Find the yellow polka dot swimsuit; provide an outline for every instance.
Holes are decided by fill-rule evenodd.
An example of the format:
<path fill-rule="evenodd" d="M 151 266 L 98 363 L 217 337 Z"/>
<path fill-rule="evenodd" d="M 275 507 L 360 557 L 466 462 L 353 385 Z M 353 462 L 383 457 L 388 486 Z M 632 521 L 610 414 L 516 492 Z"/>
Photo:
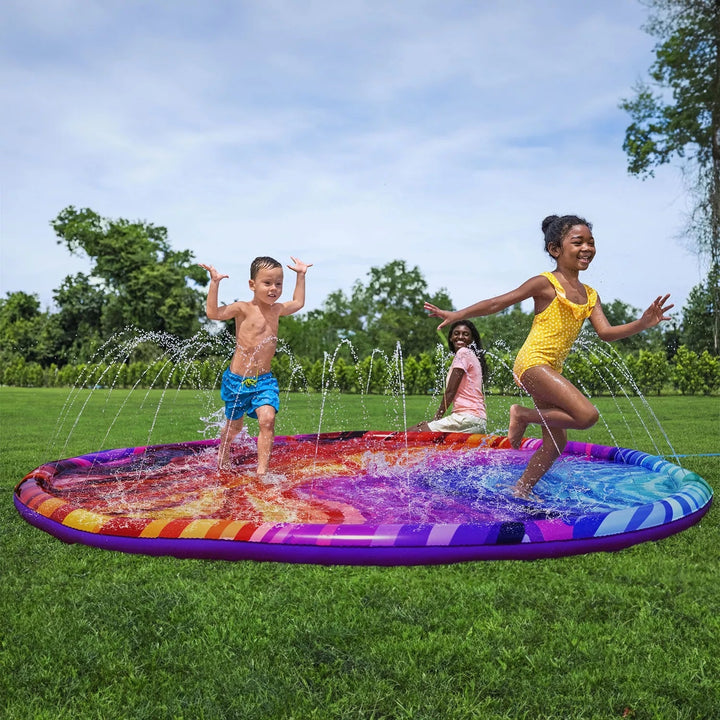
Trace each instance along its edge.
<path fill-rule="evenodd" d="M 545 272 L 541 275 L 547 278 L 555 288 L 555 297 L 546 309 L 535 316 L 529 335 L 517 355 L 513 370 L 516 381 L 519 385 L 525 370 L 538 365 L 548 365 L 561 374 L 564 362 L 584 322 L 590 315 L 597 301 L 597 291 L 584 284 L 587 295 L 587 303 L 578 305 L 567 299 L 565 291 L 555 276 L 550 272 Z"/>

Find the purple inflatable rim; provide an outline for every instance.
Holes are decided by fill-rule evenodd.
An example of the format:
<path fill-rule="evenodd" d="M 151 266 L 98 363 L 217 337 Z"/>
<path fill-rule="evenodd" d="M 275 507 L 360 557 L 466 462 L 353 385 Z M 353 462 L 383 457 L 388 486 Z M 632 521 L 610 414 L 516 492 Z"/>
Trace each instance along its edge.
<path fill-rule="evenodd" d="M 28 523 L 69 544 L 79 543 L 87 546 L 133 554 L 142 554 L 152 556 L 170 556 L 182 559 L 194 559 L 236 561 L 247 560 L 280 562 L 300 564 L 339 565 L 405 566 L 449 564 L 468 561 L 497 560 L 527 560 L 546 559 L 598 552 L 615 552 L 644 542 L 660 540 L 687 529 L 699 521 L 709 509 L 711 501 L 692 514 L 660 526 L 602 537 L 501 545 L 378 547 L 373 548 L 345 546 L 290 545 L 201 539 L 137 538 L 101 535 L 74 529 L 53 521 L 26 507 L 15 497 L 15 504 L 18 511 Z"/>
<path fill-rule="evenodd" d="M 454 525 L 428 524 L 382 526 L 341 524 L 337 525 L 314 525 L 287 523 L 269 525 L 252 539 L 215 539 L 203 537 L 142 537 L 86 531 L 72 527 L 35 511 L 21 500 L 21 489 L 26 480 L 34 478 L 31 472 L 15 489 L 14 502 L 19 514 L 30 524 L 66 542 L 136 554 L 168 555 L 180 558 L 271 561 L 314 564 L 387 565 L 443 564 L 474 560 L 553 558 L 598 551 L 616 551 L 642 542 L 659 540 L 681 531 L 698 522 L 710 508 L 713 494 L 708 484 L 700 477 L 663 459 L 634 450 L 570 442 L 565 454 L 592 456 L 622 464 L 643 466 L 654 471 L 676 473 L 683 482 L 678 492 L 657 502 L 593 516 L 583 516 L 570 527 L 559 519 L 530 520 L 520 523 L 463 523 Z M 66 461 L 90 461 L 141 453 L 148 448 L 124 448 L 93 453 Z M 397 433 L 357 433 L 327 433 L 320 439 L 325 442 L 371 435 L 375 438 L 397 437 Z M 206 447 L 216 441 L 194 441 L 159 447 Z M 313 435 L 278 437 L 278 442 L 319 438 Z M 531 440 L 523 442 L 523 449 L 533 450 L 540 441 Z M 437 441 L 441 442 L 448 434 L 436 433 Z"/>

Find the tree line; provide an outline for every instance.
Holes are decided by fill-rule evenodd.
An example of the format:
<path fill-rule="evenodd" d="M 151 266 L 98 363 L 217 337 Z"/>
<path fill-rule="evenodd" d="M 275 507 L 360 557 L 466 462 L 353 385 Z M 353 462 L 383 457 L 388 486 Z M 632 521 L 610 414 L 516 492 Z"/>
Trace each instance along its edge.
<path fill-rule="evenodd" d="M 296 357 L 283 342 L 272 362 L 272 369 L 283 392 L 336 392 L 356 394 L 440 395 L 452 357 L 442 344 L 437 344 L 435 350 L 405 357 L 398 344 L 392 356 L 377 350 L 359 359 L 351 344 L 342 342 L 334 351 L 314 360 L 306 357 Z M 200 359 L 197 352 L 168 353 L 155 346 L 156 359 L 128 361 L 113 351 L 94 362 L 42 367 L 39 363 L 19 358 L 0 366 L 0 384 L 24 387 L 54 387 L 112 389 L 152 388 L 166 390 L 188 389 L 201 390 L 218 389 L 230 353 L 217 354 Z M 670 361 L 663 350 L 641 350 L 623 355 L 602 347 L 602 342 L 581 337 L 579 352 L 569 355 L 563 372 L 589 396 L 677 393 L 684 394 L 711 394 L 720 389 L 720 358 L 705 351 L 699 354 L 681 345 Z M 514 354 L 495 344 L 486 353 L 488 372 L 483 388 L 487 394 L 521 395 L 512 373 Z M 223 333 L 229 347 L 234 342 L 231 335 Z"/>
<path fill-rule="evenodd" d="M 90 260 L 90 272 L 70 275 L 52 293 L 57 310 L 41 309 L 37 296 L 23 292 L 8 293 L 0 302 L 0 382 L 5 384 L 44 385 L 104 384 L 96 378 L 98 366 L 117 366 L 112 385 L 131 386 L 153 376 L 159 345 L 168 368 L 185 360 L 166 347 L 171 337 L 192 350 L 192 361 L 211 367 L 226 362 L 232 350 L 232 324 L 209 323 L 203 314 L 207 273 L 196 265 L 191 251 L 173 251 L 167 239 L 167 229 L 147 223 L 103 218 L 91 210 L 67 207 L 51 223 L 58 239 L 72 254 L 85 253 Z M 446 289 L 431 293 L 421 270 L 399 259 L 369 270 L 365 279 L 358 279 L 348 292 L 339 289 L 330 294 L 319 309 L 281 319 L 281 344 L 273 369 L 289 388 L 292 375 L 308 389 L 319 389 L 330 372 L 334 386 L 345 392 L 374 391 L 392 374 L 390 358 L 400 354 L 399 369 L 407 392 L 435 392 L 442 384 L 447 357 L 445 338 L 436 331 L 437 322 L 423 311 L 424 300 L 452 309 L 453 303 Z M 652 391 L 672 386 L 682 392 L 712 392 L 718 387 L 713 378 L 714 346 L 709 282 L 693 288 L 679 319 L 614 344 L 612 351 L 645 378 L 641 384 Z M 495 315 L 474 320 L 488 350 L 492 372 L 487 385 L 499 392 L 512 392 L 511 361 L 529 331 L 533 315 L 518 305 Z M 617 299 L 602 306 L 611 324 L 624 323 L 638 316 L 641 311 Z M 587 360 L 572 359 L 567 368 L 584 376 Z M 583 379 L 589 392 L 603 392 L 596 379 Z M 207 369 L 194 368 L 189 377 L 209 379 Z"/>

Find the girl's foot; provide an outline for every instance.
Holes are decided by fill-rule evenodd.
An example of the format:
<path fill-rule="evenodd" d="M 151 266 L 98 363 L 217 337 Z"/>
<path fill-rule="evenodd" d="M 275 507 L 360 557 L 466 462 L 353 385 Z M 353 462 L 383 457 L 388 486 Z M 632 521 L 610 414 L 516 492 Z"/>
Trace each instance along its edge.
<path fill-rule="evenodd" d="M 523 500 L 534 502 L 542 502 L 541 498 L 532 492 L 532 487 L 517 485 L 512 488 L 511 493 L 513 497 Z"/>
<path fill-rule="evenodd" d="M 517 449 L 520 447 L 524 433 L 527 427 L 528 423 L 521 418 L 522 414 L 525 409 L 523 406 L 515 404 L 510 407 L 509 416 L 508 441 L 513 449 Z"/>

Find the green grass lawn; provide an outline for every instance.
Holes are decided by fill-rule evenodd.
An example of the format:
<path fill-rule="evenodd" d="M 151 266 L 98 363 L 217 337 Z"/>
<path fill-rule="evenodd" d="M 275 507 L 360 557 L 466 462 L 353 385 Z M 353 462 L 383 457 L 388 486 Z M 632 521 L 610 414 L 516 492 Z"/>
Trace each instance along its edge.
<path fill-rule="evenodd" d="M 720 709 L 720 526 L 716 507 L 691 529 L 656 543 L 646 543 L 618 552 L 533 561 L 475 562 L 441 566 L 380 568 L 186 560 L 130 555 L 65 544 L 25 523 L 14 509 L 11 491 L 24 474 L 46 461 L 112 447 L 200 439 L 219 402 L 214 393 L 142 391 L 81 391 L 0 388 L 0 510 L 2 551 L 0 557 L 0 717 L 7 719 L 67 718 L 306 719 L 319 718 L 528 719 L 637 718 L 710 720 Z M 570 435 L 600 444 L 618 444 L 658 454 L 678 453 L 682 464 L 703 476 L 716 491 L 720 486 L 720 458 L 705 455 L 720 452 L 720 403 L 717 397 L 662 397 L 643 402 L 599 398 L 602 420 L 590 431 Z M 300 395 L 283 396 L 276 432 L 290 434 L 347 429 L 399 429 L 431 415 L 438 401 L 425 397 L 396 398 Z M 490 429 L 506 431 L 510 398 L 489 397 Z"/>

